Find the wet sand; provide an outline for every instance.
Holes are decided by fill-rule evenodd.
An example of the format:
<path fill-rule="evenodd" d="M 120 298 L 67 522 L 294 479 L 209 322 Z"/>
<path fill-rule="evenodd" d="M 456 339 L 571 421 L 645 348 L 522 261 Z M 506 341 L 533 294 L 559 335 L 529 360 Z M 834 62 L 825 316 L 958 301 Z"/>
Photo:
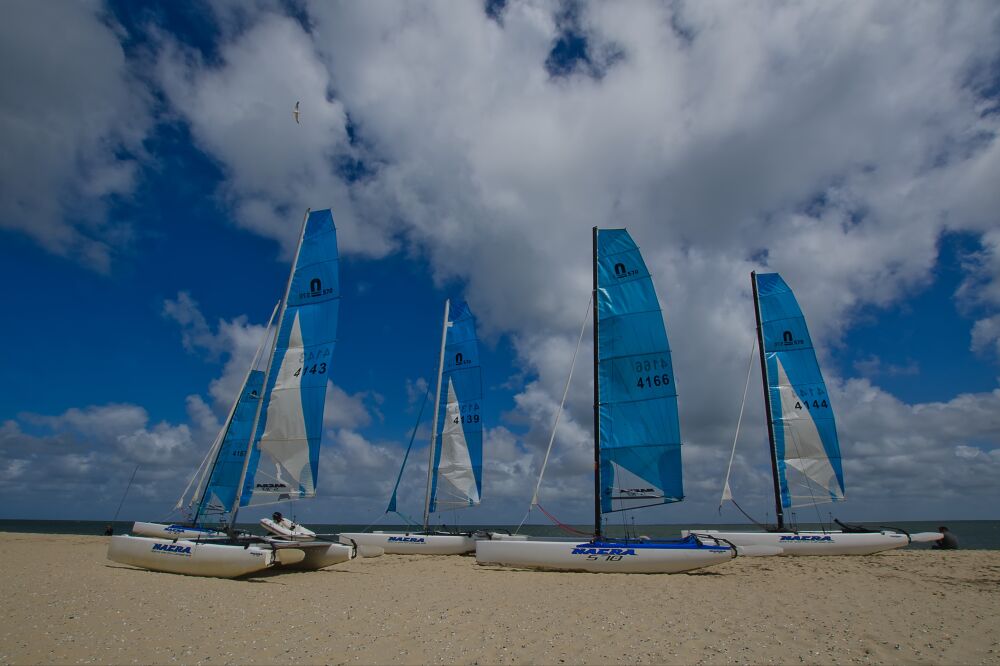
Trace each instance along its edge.
<path fill-rule="evenodd" d="M 473 557 L 386 556 L 355 561 L 316 572 L 259 574 L 241 581 L 197 578 L 139 570 L 105 560 L 106 538 L 62 535 L 0 534 L 2 610 L 0 614 L 0 663 L 201 663 L 411 664 L 740 663 L 891 663 L 1000 664 L 1000 551 L 897 551 L 864 557 L 744 558 L 690 574 L 658 575 L 595 574 L 513 571 L 476 565 Z"/>

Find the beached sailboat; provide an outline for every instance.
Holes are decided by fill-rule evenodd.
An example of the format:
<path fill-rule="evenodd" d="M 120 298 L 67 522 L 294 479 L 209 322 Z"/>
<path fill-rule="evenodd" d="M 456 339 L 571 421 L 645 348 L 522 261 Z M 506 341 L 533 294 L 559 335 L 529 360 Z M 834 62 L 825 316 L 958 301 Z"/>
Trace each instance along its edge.
<path fill-rule="evenodd" d="M 406 532 L 388 532 L 384 531 L 343 533 L 342 537 L 353 540 L 360 545 L 380 547 L 387 553 L 443 555 L 471 552 L 475 547 L 475 536 L 472 532 L 461 533 L 430 530 L 430 515 L 442 510 L 455 510 L 479 505 L 481 499 L 483 422 L 482 405 L 482 376 L 474 318 L 466 303 L 457 303 L 453 308 L 447 299 L 445 303 L 428 465 L 428 474 L 422 527 Z M 397 513 L 397 493 L 414 439 L 412 436 L 385 513 Z"/>
<path fill-rule="evenodd" d="M 235 523 L 240 507 L 301 499 L 315 496 L 324 410 L 331 360 L 335 343 L 340 294 L 336 231 L 330 210 L 306 213 L 285 292 L 271 319 L 265 336 L 217 440 L 194 478 L 199 480 L 191 497 L 198 497 L 190 522 L 174 524 L 136 523 L 136 535 L 112 536 L 108 552 L 108 559 L 149 569 L 194 575 L 235 577 L 280 564 L 309 570 L 353 559 L 357 547 L 312 537 L 298 538 L 257 537 L 235 534 Z M 205 525 L 207 521 L 220 522 L 219 530 Z"/>
<path fill-rule="evenodd" d="M 803 314 L 791 289 L 777 273 L 754 274 L 751 279 L 756 318 L 757 345 L 761 366 L 775 501 L 776 524 L 763 531 L 736 532 L 698 529 L 693 531 L 723 538 L 738 546 L 779 546 L 785 555 L 864 555 L 906 546 L 912 541 L 930 541 L 942 537 L 937 533 L 908 534 L 890 528 L 874 530 L 849 526 L 844 530 L 798 531 L 789 527 L 785 512 L 793 508 L 841 501 L 845 498 L 842 462 L 832 405 Z M 732 464 L 731 458 L 721 501 L 734 501 L 728 480 Z"/>
<path fill-rule="evenodd" d="M 670 573 L 687 571 L 723 563 L 736 556 L 736 550 L 720 540 L 690 536 L 680 540 L 655 541 L 644 538 L 607 538 L 602 527 L 604 513 L 661 505 L 683 500 L 680 429 L 672 361 L 662 315 L 651 277 L 635 242 L 625 230 L 593 228 L 594 412 L 594 536 L 588 541 L 490 539 L 476 542 L 476 562 L 516 567 L 615 573 Z M 531 504 L 537 505 L 537 489 Z"/>

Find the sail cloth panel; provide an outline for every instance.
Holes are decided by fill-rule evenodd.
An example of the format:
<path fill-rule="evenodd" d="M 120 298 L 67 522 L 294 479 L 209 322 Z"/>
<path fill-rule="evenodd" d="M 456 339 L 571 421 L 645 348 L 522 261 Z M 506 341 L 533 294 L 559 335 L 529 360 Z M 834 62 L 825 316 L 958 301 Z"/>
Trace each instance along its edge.
<path fill-rule="evenodd" d="M 435 424 L 439 444 L 435 452 L 429 512 L 479 505 L 481 499 L 483 423 L 482 416 L 482 374 L 474 318 L 466 303 L 456 303 L 451 307 L 447 326 L 438 423 Z"/>
<path fill-rule="evenodd" d="M 661 311 L 650 274 L 636 245 L 625 229 L 615 230 L 598 230 L 598 359 L 601 474 L 601 504 L 603 512 L 683 500 L 680 433 L 676 392 L 670 351 Z"/>
<path fill-rule="evenodd" d="M 316 487 L 325 401 L 337 328 L 340 297 L 338 248 L 333 216 L 329 210 L 311 212 L 306 222 L 278 332 L 254 446 L 240 505 L 255 505 L 314 496 Z"/>
<path fill-rule="evenodd" d="M 263 386 L 264 370 L 252 369 L 248 375 L 227 428 L 202 497 L 193 519 L 195 524 L 209 517 L 217 517 L 221 520 L 222 516 L 230 510 L 234 503 L 250 439 L 252 427 Z"/>
<path fill-rule="evenodd" d="M 803 314 L 792 291 L 777 273 L 756 274 L 758 298 L 769 396 L 782 504 L 785 508 L 842 500 L 844 496 L 843 470 L 835 422 L 830 400 Z"/>

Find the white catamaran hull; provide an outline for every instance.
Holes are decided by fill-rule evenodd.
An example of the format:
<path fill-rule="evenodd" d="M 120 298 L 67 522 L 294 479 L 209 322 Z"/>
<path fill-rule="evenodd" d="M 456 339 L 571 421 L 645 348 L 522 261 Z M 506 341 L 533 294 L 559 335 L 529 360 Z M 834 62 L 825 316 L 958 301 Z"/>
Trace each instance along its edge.
<path fill-rule="evenodd" d="M 132 531 L 133 535 L 170 539 L 194 539 L 214 537 L 226 537 L 225 533 L 213 529 L 177 524 L 165 524 L 136 521 L 133 526 Z"/>
<path fill-rule="evenodd" d="M 690 532 L 726 540 L 738 547 L 779 547 L 785 556 L 830 555 L 867 555 L 907 546 L 911 539 L 905 534 L 885 530 L 871 533 L 802 531 L 798 532 L 734 532 L 696 529 Z M 682 535 L 687 535 L 689 531 L 682 531 Z"/>
<path fill-rule="evenodd" d="M 120 563 L 157 571 L 207 577 L 234 578 L 266 569 L 279 561 L 272 548 L 253 545 L 244 546 L 238 545 L 206 543 L 189 540 L 178 540 L 125 535 L 111 537 L 107 555 L 108 559 Z"/>
<path fill-rule="evenodd" d="M 724 563 L 737 555 L 733 548 L 712 546 L 684 548 L 656 547 L 643 544 L 621 544 L 613 545 L 568 542 L 542 541 L 482 540 L 475 543 L 477 564 L 493 564 L 512 567 L 605 573 L 679 573 Z"/>
<path fill-rule="evenodd" d="M 364 546 L 375 547 L 383 549 L 385 553 L 396 554 L 449 555 L 469 553 L 475 551 L 477 542 L 474 537 L 467 535 L 422 534 L 417 532 L 406 533 L 385 532 L 378 531 L 369 533 L 341 533 L 341 540 L 347 539 L 355 541 L 359 547 Z"/>
<path fill-rule="evenodd" d="M 282 543 L 272 540 L 271 545 L 275 548 L 279 557 L 287 550 L 296 550 L 304 552 L 304 557 L 298 562 L 289 562 L 281 558 L 281 569 L 310 570 L 316 570 L 349 561 L 357 556 L 357 550 L 351 545 L 315 541 Z"/>

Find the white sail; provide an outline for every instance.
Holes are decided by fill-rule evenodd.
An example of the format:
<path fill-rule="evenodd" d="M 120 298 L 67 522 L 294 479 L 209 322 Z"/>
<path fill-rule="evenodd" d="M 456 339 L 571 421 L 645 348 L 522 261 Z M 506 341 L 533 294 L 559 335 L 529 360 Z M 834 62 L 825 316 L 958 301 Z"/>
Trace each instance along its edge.
<path fill-rule="evenodd" d="M 257 472 L 251 504 L 278 500 L 282 494 L 292 493 L 297 497 L 314 495 L 315 486 L 310 467 L 308 439 L 302 401 L 301 381 L 303 376 L 301 359 L 304 351 L 298 311 L 292 324 L 287 350 L 280 365 L 267 409 L 264 434 L 258 442 L 262 456 Z"/>
<path fill-rule="evenodd" d="M 824 491 L 820 496 L 810 490 L 809 482 L 797 483 L 798 489 L 792 487 L 793 481 L 790 475 L 786 475 L 793 503 L 812 504 L 843 499 L 843 493 L 817 428 L 808 409 L 803 409 L 804 398 L 798 394 L 789 379 L 780 358 L 775 356 L 778 372 L 778 386 L 781 399 L 781 409 L 782 417 L 780 425 L 785 432 L 785 464 L 801 473 Z"/>
<path fill-rule="evenodd" d="M 438 502 L 441 507 L 478 505 L 480 500 L 470 455 L 462 423 L 463 417 L 453 383 L 449 377 L 448 384 L 448 399 L 446 407 L 444 424 L 441 437 L 441 455 L 438 470 Z"/>

